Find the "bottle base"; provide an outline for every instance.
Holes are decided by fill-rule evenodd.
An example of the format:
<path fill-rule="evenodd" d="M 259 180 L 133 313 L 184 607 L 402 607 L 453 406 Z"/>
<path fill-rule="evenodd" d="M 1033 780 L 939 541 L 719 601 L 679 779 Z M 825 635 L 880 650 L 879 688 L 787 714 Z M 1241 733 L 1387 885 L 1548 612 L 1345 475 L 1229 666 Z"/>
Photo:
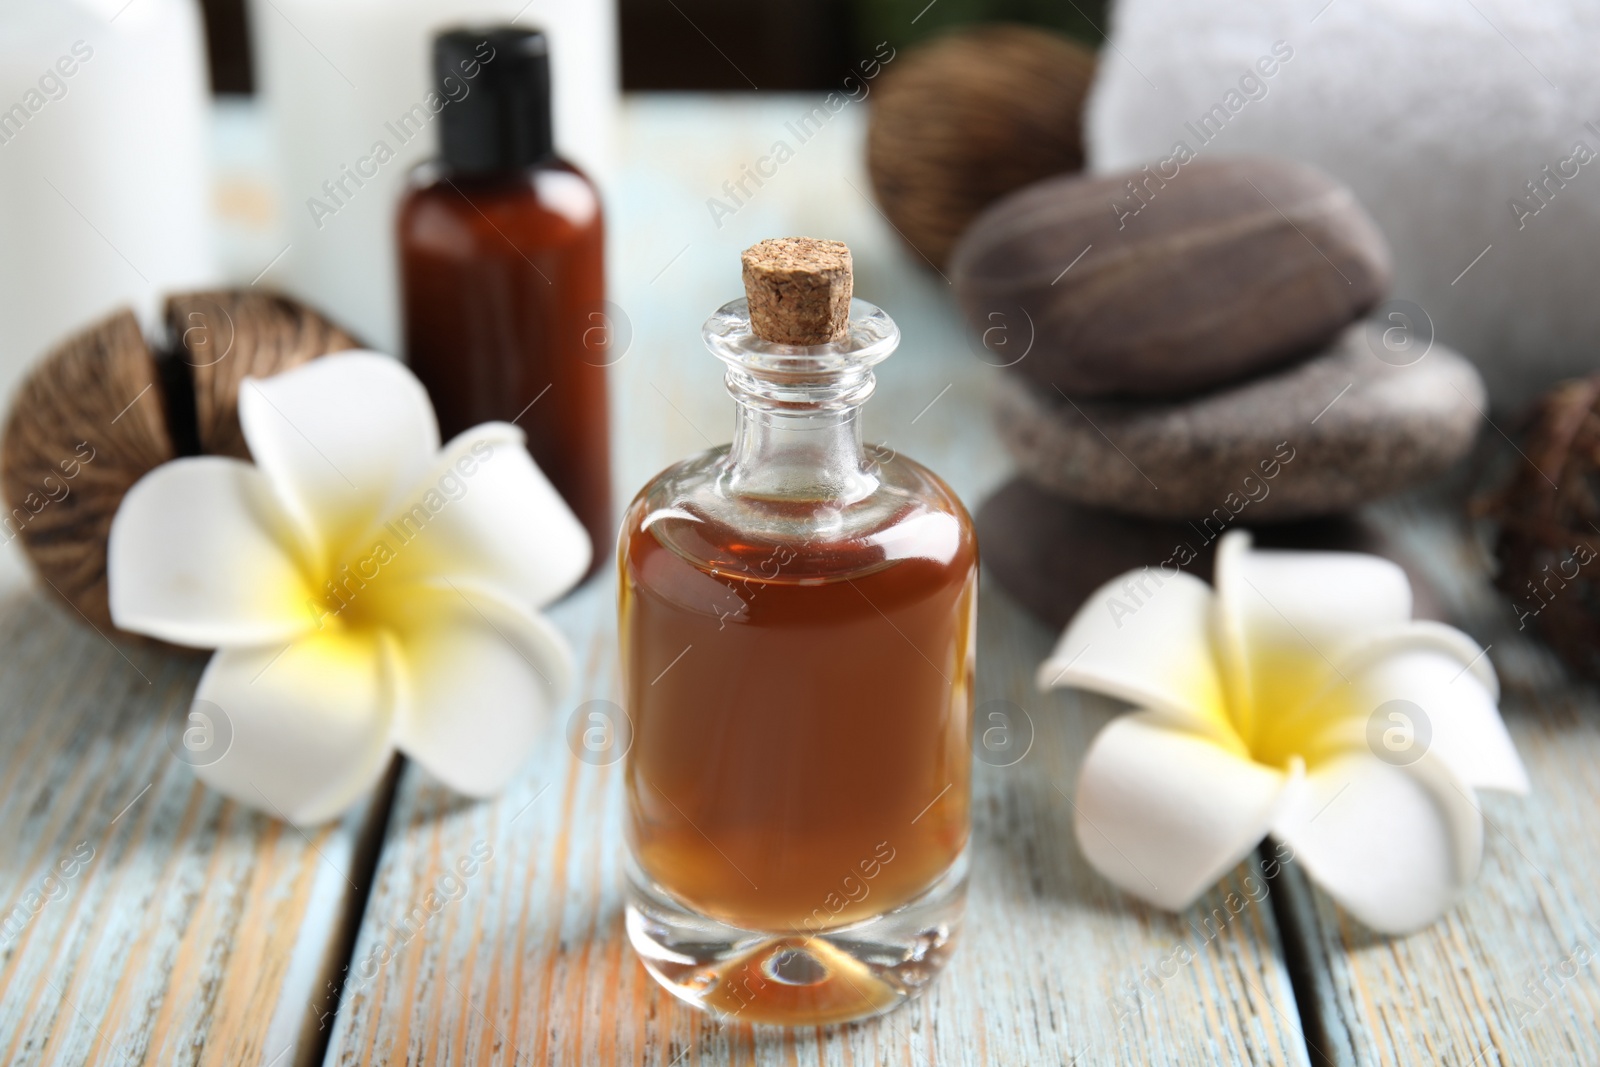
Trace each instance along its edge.
<path fill-rule="evenodd" d="M 693 912 L 649 879 L 629 856 L 626 919 L 629 940 L 650 974 L 674 996 L 722 1020 L 771 1025 L 817 1025 L 839 1023 L 884 1014 L 921 993 L 945 965 L 954 950 L 962 926 L 968 869 L 965 850 L 925 892 L 898 908 L 845 926 L 813 934 L 800 928 L 786 932 L 748 930 Z"/>

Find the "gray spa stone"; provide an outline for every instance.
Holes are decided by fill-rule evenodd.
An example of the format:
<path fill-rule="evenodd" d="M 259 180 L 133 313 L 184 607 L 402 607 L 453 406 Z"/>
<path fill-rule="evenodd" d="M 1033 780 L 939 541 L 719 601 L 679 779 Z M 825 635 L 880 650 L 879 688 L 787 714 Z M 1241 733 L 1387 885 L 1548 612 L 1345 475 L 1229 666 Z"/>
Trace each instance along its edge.
<path fill-rule="evenodd" d="M 1401 367 L 1378 357 L 1382 347 L 1367 324 L 1357 323 L 1323 352 L 1300 364 L 1180 402 L 1069 399 L 1061 390 L 1008 375 L 997 376 L 995 410 L 999 433 L 1027 478 L 1071 500 L 1144 517 L 1187 520 L 1213 516 L 1247 522 L 1274 521 L 1335 513 L 1439 475 L 1470 449 L 1483 419 L 1486 390 L 1475 368 L 1461 356 L 1436 342 L 1415 362 Z"/>

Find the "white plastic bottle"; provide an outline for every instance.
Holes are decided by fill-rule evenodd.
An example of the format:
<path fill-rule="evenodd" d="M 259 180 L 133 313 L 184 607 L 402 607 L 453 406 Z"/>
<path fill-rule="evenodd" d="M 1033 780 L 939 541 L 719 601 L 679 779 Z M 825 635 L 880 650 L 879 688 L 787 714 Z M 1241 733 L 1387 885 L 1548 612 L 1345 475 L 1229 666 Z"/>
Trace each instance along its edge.
<path fill-rule="evenodd" d="M 52 343 L 118 306 L 132 304 L 150 324 L 163 293 L 216 282 L 211 236 L 211 186 L 209 170 L 209 97 L 200 13 L 193 0 L 9 0 L 0 7 L 0 223 L 0 402 L 7 398 L 26 370 Z"/>
<path fill-rule="evenodd" d="M 285 251 L 263 280 L 318 307 L 379 350 L 399 353 L 398 273 L 394 216 L 408 169 L 437 152 L 437 114 L 449 101 L 432 94 L 431 44 L 434 34 L 443 28 L 510 23 L 544 30 L 550 40 L 557 149 L 604 184 L 618 90 L 614 4 L 590 0 L 274 0 L 251 5 L 259 90 L 268 109 L 280 166 L 278 200 L 285 217 Z"/>

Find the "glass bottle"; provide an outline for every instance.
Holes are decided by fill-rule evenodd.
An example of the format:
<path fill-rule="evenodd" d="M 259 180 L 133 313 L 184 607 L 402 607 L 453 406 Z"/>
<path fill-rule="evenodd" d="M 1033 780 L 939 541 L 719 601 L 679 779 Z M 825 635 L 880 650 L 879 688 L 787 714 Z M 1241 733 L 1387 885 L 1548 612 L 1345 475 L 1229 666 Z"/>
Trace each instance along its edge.
<path fill-rule="evenodd" d="M 975 644 L 977 549 L 970 517 L 952 491 L 928 469 L 886 449 L 864 450 L 859 414 L 874 386 L 873 366 L 896 349 L 900 333 L 887 314 L 845 293 L 848 320 L 835 343 L 777 344 L 758 336 L 746 299 L 726 304 L 706 321 L 703 340 L 727 366 L 726 384 L 739 406 L 733 442 L 669 467 L 641 491 L 625 513 L 619 541 L 620 623 L 626 707 L 635 731 L 627 759 L 630 939 L 653 975 L 674 994 L 717 1015 L 749 1022 L 820 1025 L 883 1012 L 915 994 L 937 973 L 953 948 L 964 904 L 970 792 L 970 732 Z"/>
<path fill-rule="evenodd" d="M 591 572 L 601 566 L 615 532 L 610 491 L 607 386 L 611 326 L 605 304 L 603 216 L 598 194 L 585 175 L 555 154 L 552 132 L 549 60 L 546 39 L 539 31 L 508 27 L 442 32 L 434 43 L 438 92 L 456 97 L 440 113 L 440 158 L 416 167 L 397 215 L 406 359 L 429 392 L 445 439 L 488 420 L 514 421 L 526 432 L 529 453 L 582 522 L 595 548 Z"/>

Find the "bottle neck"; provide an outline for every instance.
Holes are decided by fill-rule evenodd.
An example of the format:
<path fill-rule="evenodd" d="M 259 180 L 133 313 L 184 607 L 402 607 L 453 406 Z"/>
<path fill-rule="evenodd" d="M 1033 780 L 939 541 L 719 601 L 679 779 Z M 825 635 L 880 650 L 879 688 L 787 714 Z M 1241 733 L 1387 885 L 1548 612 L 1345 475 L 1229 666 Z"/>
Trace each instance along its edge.
<path fill-rule="evenodd" d="M 876 386 L 872 368 L 895 349 L 900 332 L 880 309 L 854 299 L 848 337 L 841 343 L 808 347 L 767 343 L 753 334 L 745 300 L 724 304 L 707 322 L 702 334 L 710 350 L 727 365 L 726 385 L 738 405 L 734 442 L 723 464 L 722 485 L 727 492 L 750 498 L 842 508 L 872 495 L 879 486 L 876 468 L 863 451 L 860 410 Z"/>
<path fill-rule="evenodd" d="M 725 484 L 730 491 L 746 496 L 819 502 L 842 506 L 868 497 L 879 485 L 863 446 L 860 414 L 862 403 L 872 390 L 872 373 L 864 373 L 865 381 L 855 383 L 860 399 L 792 398 L 797 390 L 789 389 L 790 399 L 776 400 L 769 389 L 751 389 L 736 371 L 728 372 L 728 389 L 738 403 L 734 436 L 726 463 Z"/>

